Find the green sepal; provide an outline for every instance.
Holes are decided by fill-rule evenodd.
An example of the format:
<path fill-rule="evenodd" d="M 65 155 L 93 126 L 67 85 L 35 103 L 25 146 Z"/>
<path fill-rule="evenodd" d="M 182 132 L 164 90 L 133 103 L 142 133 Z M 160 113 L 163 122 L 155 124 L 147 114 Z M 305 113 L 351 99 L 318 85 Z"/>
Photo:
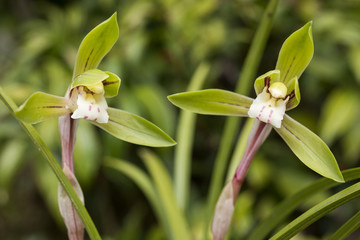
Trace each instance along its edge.
<path fill-rule="evenodd" d="M 269 85 L 274 82 L 278 82 L 280 79 L 280 71 L 278 70 L 272 70 L 260 76 L 255 80 L 254 85 L 255 91 L 258 96 L 263 90 L 265 86 L 265 78 L 270 78 L 270 83 Z"/>
<path fill-rule="evenodd" d="M 15 113 L 20 120 L 30 124 L 34 124 L 48 119 L 61 116 L 70 113 L 70 111 L 67 107 L 67 101 L 65 98 L 52 95 L 41 92 L 36 92 L 27 99 L 18 109 Z"/>
<path fill-rule="evenodd" d="M 88 87 L 99 83 L 103 81 L 108 78 L 109 78 L 109 75 L 106 73 L 98 69 L 91 69 L 77 76 L 72 83 L 71 88 L 74 88 L 78 86 L 84 86 Z"/>
<path fill-rule="evenodd" d="M 280 70 L 281 73 L 280 80 L 286 84 L 287 82 L 295 77 L 299 78 L 309 63 L 312 58 L 314 50 L 313 40 L 312 33 L 312 22 L 310 21 L 301 28 L 292 34 L 287 38 L 283 44 L 279 54 L 278 60 L 275 69 Z"/>
<path fill-rule="evenodd" d="M 304 126 L 291 118 L 285 113 L 281 128 L 274 128 L 284 140 L 297 157 L 307 166 L 319 174 L 323 176 L 334 180 L 338 182 L 344 182 L 343 176 L 340 171 L 334 156 L 328 147 L 319 137 Z"/>
<path fill-rule="evenodd" d="M 104 88 L 105 92 L 105 96 L 106 98 L 110 98 L 116 96 L 117 96 L 121 82 L 121 80 L 116 74 L 109 72 L 105 72 L 109 77 L 103 81 Z"/>
<path fill-rule="evenodd" d="M 176 144 L 176 142 L 158 127 L 152 123 L 134 114 L 124 111 L 117 109 L 112 108 L 108 108 L 107 110 L 109 117 L 108 123 L 98 123 L 94 121 L 90 122 L 101 128 L 117 138 L 132 143 L 146 146 L 159 147 L 165 147 L 172 146 Z"/>
<path fill-rule="evenodd" d="M 287 85 L 288 94 L 292 93 L 294 90 L 294 95 L 288 102 L 286 106 L 286 109 L 287 111 L 292 109 L 296 107 L 300 102 L 301 98 L 299 86 L 298 79 L 296 76 L 288 82 Z"/>
<path fill-rule="evenodd" d="M 86 36 L 81 43 L 78 51 L 74 71 L 74 78 L 90 69 L 95 69 L 101 61 L 104 56 L 108 53 L 117 40 L 119 35 L 119 32 L 117 20 L 117 16 L 116 11 L 111 17 L 100 24 L 96 27 L 89 33 Z"/>
<path fill-rule="evenodd" d="M 248 116 L 248 111 L 253 101 L 253 99 L 233 92 L 217 89 L 210 89 L 206 90 L 180 93 L 168 96 L 168 99 L 175 105 L 181 108 L 195 113 L 213 115 L 241 116 Z"/>

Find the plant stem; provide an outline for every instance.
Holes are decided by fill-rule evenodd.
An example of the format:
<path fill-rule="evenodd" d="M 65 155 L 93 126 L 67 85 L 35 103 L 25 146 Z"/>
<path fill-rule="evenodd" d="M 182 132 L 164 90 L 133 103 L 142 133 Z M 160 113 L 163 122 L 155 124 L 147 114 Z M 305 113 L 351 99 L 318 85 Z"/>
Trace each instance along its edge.
<path fill-rule="evenodd" d="M 70 199 L 83 222 L 87 231 L 89 235 L 90 239 L 94 239 L 99 240 L 101 238 L 93 222 L 86 209 L 79 198 L 72 186 L 70 182 L 63 172 L 62 169 L 53 155 L 36 130 L 32 125 L 23 122 L 17 119 L 14 113 L 18 107 L 9 96 L 5 93 L 0 86 L 0 98 L 5 104 L 18 121 L 28 135 L 47 161 L 52 170 L 58 179 L 60 183 L 65 190 Z"/>
<path fill-rule="evenodd" d="M 268 5 L 264 13 L 258 29 L 257 30 L 253 41 L 244 63 L 243 70 L 239 78 L 236 91 L 241 94 L 248 95 L 252 83 L 259 65 L 262 54 L 270 32 L 276 9 L 278 4 L 278 0 L 271 0 Z M 208 197 L 205 230 L 205 238 L 207 238 L 212 214 L 218 196 L 223 185 L 225 171 L 230 153 L 240 122 L 240 118 L 228 117 L 225 124 L 225 128 L 222 135 L 221 143 L 215 162 L 214 170 L 212 175 Z"/>

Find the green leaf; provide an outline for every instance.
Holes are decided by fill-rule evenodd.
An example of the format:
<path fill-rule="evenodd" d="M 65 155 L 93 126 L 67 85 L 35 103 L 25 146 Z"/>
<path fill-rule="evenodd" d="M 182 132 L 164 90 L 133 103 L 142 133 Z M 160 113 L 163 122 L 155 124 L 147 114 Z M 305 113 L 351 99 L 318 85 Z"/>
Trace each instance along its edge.
<path fill-rule="evenodd" d="M 270 215 L 267 216 L 256 228 L 249 237 L 248 240 L 260 240 L 265 239 L 268 234 L 278 225 L 282 224 L 289 215 L 297 208 L 310 198 L 320 192 L 328 189 L 335 186 L 340 185 L 338 183 L 326 178 L 321 178 L 308 186 L 302 189 L 293 195 L 289 197 L 284 200 L 274 208 Z M 354 168 L 347 170 L 343 171 L 343 175 L 346 182 L 351 181 L 355 179 L 359 179 L 360 175 L 360 168 Z"/>
<path fill-rule="evenodd" d="M 359 211 L 350 219 L 335 232 L 329 239 L 330 240 L 341 240 L 346 238 L 347 237 L 356 230 L 360 228 L 360 211 Z"/>
<path fill-rule="evenodd" d="M 107 157 L 104 162 L 105 166 L 112 168 L 122 173 L 128 177 L 136 183 L 136 184 L 142 191 L 152 206 L 156 214 L 168 235 L 171 236 L 171 228 L 169 220 L 168 220 L 162 205 L 161 206 L 160 200 L 155 187 L 152 181 L 148 175 L 143 171 L 139 168 L 132 164 L 128 162 L 118 159 Z"/>
<path fill-rule="evenodd" d="M 185 110 L 201 114 L 217 115 L 240 116 L 248 116 L 248 112 L 249 108 L 252 103 L 253 99 L 233 92 L 217 89 L 209 89 L 200 91 L 188 92 L 180 93 L 168 96 L 168 99 L 175 105 Z"/>
<path fill-rule="evenodd" d="M 15 113 L 18 118 L 27 123 L 34 124 L 54 117 L 58 117 L 70 113 L 70 110 L 66 107 L 67 103 L 65 98 L 52 95 L 41 92 L 36 92 L 27 99 L 24 103 Z"/>
<path fill-rule="evenodd" d="M 263 90 L 265 86 L 265 79 L 268 78 L 269 78 L 270 82 L 270 84 L 274 82 L 278 82 L 280 79 L 280 71 L 278 70 L 272 70 L 260 76 L 255 80 L 254 85 L 255 91 L 258 96 Z"/>
<path fill-rule="evenodd" d="M 176 144 L 174 140 L 169 137 L 168 135 L 155 125 L 148 121 L 134 114 L 124 111 L 117 109 L 112 108 L 108 108 L 107 111 L 109 115 L 109 123 L 99 123 L 92 121 L 92 123 L 106 131 L 112 135 L 120 139 L 131 143 L 148 146 L 157 147 L 163 147 L 172 146 Z"/>
<path fill-rule="evenodd" d="M 170 225 L 172 230 L 172 239 L 182 240 L 185 239 L 191 239 L 190 234 L 185 218 L 176 201 L 175 195 L 172 186 L 172 182 L 170 176 L 162 163 L 155 154 L 148 150 L 142 149 L 140 154 L 149 172 L 153 179 L 155 187 L 158 193 L 161 203 Z"/>
<path fill-rule="evenodd" d="M 332 143 L 336 138 L 336 137 L 340 136 L 346 132 L 352 127 L 360 113 L 359 104 L 360 99 L 357 92 L 350 89 L 341 89 L 333 91 L 326 101 L 324 106 L 320 123 L 320 136 L 328 143 Z"/>
<path fill-rule="evenodd" d="M 102 71 L 98 69 L 92 69 L 82 73 L 76 77 L 75 76 L 74 80 L 71 85 L 71 88 L 74 88 L 78 86 L 84 86 L 88 87 L 94 85 L 95 85 L 103 81 L 108 78 L 109 78 L 109 75 Z"/>
<path fill-rule="evenodd" d="M 119 31 L 117 21 L 117 16 L 116 11 L 110 18 L 100 24 L 96 27 L 89 33 L 86 36 L 81 43 L 78 51 L 74 71 L 74 78 L 90 69 L 95 69 L 101 61 L 103 57 L 107 54 L 118 39 Z"/>
<path fill-rule="evenodd" d="M 115 74 L 110 72 L 106 72 L 106 73 L 109 77 L 105 80 L 103 82 L 105 92 L 105 96 L 106 98 L 110 98 L 118 95 L 118 91 L 121 83 L 121 79 Z"/>
<path fill-rule="evenodd" d="M 360 196 L 360 182 L 353 185 L 321 202 L 300 216 L 283 228 L 269 240 L 281 240 L 290 239 L 298 233 L 317 220 L 328 213 L 340 206 Z"/>
<path fill-rule="evenodd" d="M 294 120 L 285 113 L 281 128 L 275 128 L 275 129 L 288 145 L 297 157 L 307 166 L 319 174 L 339 182 L 343 182 L 344 180 L 341 173 L 339 169 L 336 161 L 332 153 L 328 147 L 319 137 L 304 126 Z"/>
<path fill-rule="evenodd" d="M 176 198 L 179 205 L 181 209 L 185 211 L 188 207 L 189 197 L 190 194 L 191 176 L 192 155 L 194 138 L 196 121 L 197 115 L 188 111 L 181 111 L 178 118 L 178 125 L 176 134 L 178 143 L 175 148 L 174 163 L 174 185 Z M 210 65 L 206 63 L 203 63 L 198 66 L 192 77 L 188 86 L 188 91 L 193 91 L 201 89 L 207 77 L 210 70 Z"/>
<path fill-rule="evenodd" d="M 61 185 L 65 190 L 84 224 L 90 239 L 95 240 L 99 240 L 101 238 L 93 222 L 86 209 L 82 203 L 67 177 L 66 177 L 59 164 L 53 155 L 36 130 L 32 125 L 19 121 L 20 124 L 44 157 L 54 173 L 58 179 Z M 15 114 L 15 110 L 17 107 L 13 100 L 8 97 L 0 86 L 0 98 L 5 104 L 12 113 Z"/>
<path fill-rule="evenodd" d="M 290 80 L 295 77 L 299 78 L 309 63 L 312 58 L 314 50 L 313 40 L 312 35 L 312 22 L 309 22 L 303 26 L 303 27 L 292 34 L 286 39 L 281 48 L 276 66 L 276 70 L 280 70 L 281 75 L 279 80 L 286 83 Z"/>

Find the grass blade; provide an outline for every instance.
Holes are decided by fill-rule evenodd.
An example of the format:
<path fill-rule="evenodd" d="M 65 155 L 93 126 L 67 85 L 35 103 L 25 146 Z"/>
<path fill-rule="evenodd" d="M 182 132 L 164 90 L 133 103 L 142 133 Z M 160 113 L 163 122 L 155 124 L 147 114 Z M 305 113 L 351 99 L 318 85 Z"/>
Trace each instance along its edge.
<path fill-rule="evenodd" d="M 323 178 L 316 181 L 280 203 L 264 221 L 262 221 L 252 233 L 248 239 L 251 240 L 261 240 L 266 238 L 266 237 L 274 228 L 282 223 L 286 217 L 290 215 L 296 208 L 310 197 L 318 192 L 323 191 L 332 187 L 341 184 L 326 178 Z M 360 168 L 354 168 L 342 172 L 344 177 L 345 181 L 349 181 L 360 178 Z"/>
<path fill-rule="evenodd" d="M 46 160 L 70 199 L 84 224 L 88 234 L 91 239 L 95 239 L 97 240 L 101 238 L 93 222 L 86 209 L 80 200 L 78 196 L 72 186 L 70 182 L 63 172 L 61 167 L 53 155 L 36 130 L 32 125 L 24 123 L 16 118 L 25 131 L 29 136 L 38 149 Z M 14 112 L 17 108 L 16 104 L 6 94 L 0 86 L 0 98 L 5 104 L 9 109 L 15 117 Z"/>

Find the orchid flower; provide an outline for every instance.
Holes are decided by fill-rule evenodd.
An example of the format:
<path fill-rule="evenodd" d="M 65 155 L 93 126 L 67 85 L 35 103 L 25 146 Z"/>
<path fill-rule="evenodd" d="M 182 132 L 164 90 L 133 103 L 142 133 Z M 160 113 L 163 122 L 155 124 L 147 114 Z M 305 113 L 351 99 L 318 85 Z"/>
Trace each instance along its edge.
<path fill-rule="evenodd" d="M 312 22 L 309 22 L 286 39 L 280 51 L 275 69 L 262 75 L 255 80 L 254 86 L 257 97 L 253 99 L 233 92 L 216 89 L 211 89 L 193 92 L 178 93 L 167 97 L 173 104 L 183 109 L 202 114 L 236 116 L 255 118 L 253 126 L 248 138 L 246 149 L 232 180 L 226 184 L 219 198 L 216 206 L 212 224 L 212 232 L 215 240 L 224 239 L 231 222 L 235 201 L 253 157 L 258 149 L 265 140 L 273 128 L 277 131 L 297 157 L 308 167 L 323 176 L 342 183 L 344 180 L 333 155 L 325 143 L 316 135 L 304 126 L 288 116 L 285 112 L 297 106 L 300 101 L 300 93 L 298 80 L 312 58 L 314 49 L 312 35 Z"/>
<path fill-rule="evenodd" d="M 59 126 L 62 148 L 62 160 L 63 170 L 65 174 L 69 179 L 80 198 L 83 199 L 81 188 L 74 175 L 73 153 L 76 131 L 78 123 L 78 119 L 84 119 L 101 128 L 119 139 L 132 143 L 149 146 L 158 147 L 172 146 L 176 143 L 164 132 L 159 128 L 150 122 L 138 116 L 121 110 L 108 107 L 106 98 L 115 97 L 118 93 L 121 81 L 119 77 L 113 73 L 100 70 L 97 68 L 103 57 L 107 54 L 118 39 L 119 32 L 116 12 L 108 19 L 96 27 L 85 37 L 80 45 L 77 55 L 72 81 L 64 97 L 60 97 L 41 92 L 33 93 L 16 112 L 17 117 L 21 120 L 28 123 L 33 124 L 55 117 L 59 117 Z M 62 187 L 59 184 L 58 199 L 60 212 L 67 227 L 69 239 L 83 239 L 84 226 Z"/>

